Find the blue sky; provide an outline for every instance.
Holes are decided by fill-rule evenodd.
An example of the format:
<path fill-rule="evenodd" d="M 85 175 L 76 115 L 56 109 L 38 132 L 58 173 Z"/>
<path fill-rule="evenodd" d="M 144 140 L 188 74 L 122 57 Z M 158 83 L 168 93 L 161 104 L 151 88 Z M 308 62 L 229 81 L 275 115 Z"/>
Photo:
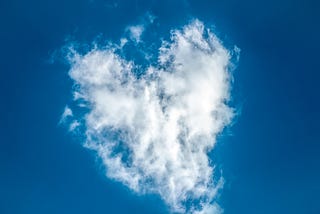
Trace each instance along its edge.
<path fill-rule="evenodd" d="M 160 36 L 168 40 L 170 30 L 180 28 L 196 17 L 208 26 L 213 26 L 214 32 L 229 50 L 235 45 L 241 49 L 240 59 L 234 71 L 230 104 L 241 113 L 233 119 L 234 123 L 218 136 L 216 146 L 209 158 L 223 171 L 224 185 L 220 191 L 217 202 L 225 213 L 319 213 L 318 196 L 320 191 L 319 124 L 319 63 L 318 56 L 320 31 L 317 25 L 320 17 L 317 13 L 318 3 L 314 1 L 201 1 L 104 1 L 100 0 L 62 1 L 0 1 L 1 32 L 0 89 L 1 93 L 0 118 L 1 147 L 0 152 L 0 213 L 169 213 L 170 209 L 157 194 L 139 196 L 119 182 L 106 178 L 103 165 L 94 152 L 83 147 L 80 136 L 69 132 L 67 127 L 58 123 L 66 105 L 71 105 L 73 80 L 68 75 L 70 66 L 64 59 L 61 49 L 72 42 L 89 45 L 92 41 L 119 41 L 128 26 L 141 24 L 148 13 L 156 17 L 155 25 L 150 25 L 146 39 L 159 45 L 159 41 L 151 40 Z M 128 56 L 136 54 L 129 51 Z"/>

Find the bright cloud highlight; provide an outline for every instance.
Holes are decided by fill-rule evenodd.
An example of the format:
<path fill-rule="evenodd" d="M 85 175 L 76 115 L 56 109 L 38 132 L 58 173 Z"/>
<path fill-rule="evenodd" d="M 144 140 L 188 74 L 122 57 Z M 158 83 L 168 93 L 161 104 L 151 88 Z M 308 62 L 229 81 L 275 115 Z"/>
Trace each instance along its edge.
<path fill-rule="evenodd" d="M 86 139 L 85 146 L 97 152 L 105 165 L 107 177 L 121 182 L 137 193 L 157 193 L 168 204 L 173 212 L 186 213 L 221 213 L 221 209 L 215 202 L 218 190 L 223 184 L 222 178 L 214 177 L 214 166 L 209 162 L 208 152 L 214 148 L 217 136 L 231 121 L 234 114 L 232 108 L 227 105 L 230 95 L 230 86 L 231 76 L 228 70 L 230 66 L 230 53 L 223 46 L 217 37 L 199 21 L 195 20 L 181 29 L 172 31 L 171 40 L 163 43 L 159 50 L 157 63 L 148 66 L 143 75 L 136 76 L 135 70 L 140 68 L 132 61 L 128 61 L 118 55 L 116 48 L 96 48 L 85 54 L 73 52 L 69 58 L 71 65 L 69 75 L 75 83 L 74 91 L 75 99 L 79 100 L 89 110 L 84 116 L 76 121 L 84 121 Z M 141 29 L 131 29 L 133 38 L 140 39 Z M 68 110 L 65 115 L 71 115 Z"/>

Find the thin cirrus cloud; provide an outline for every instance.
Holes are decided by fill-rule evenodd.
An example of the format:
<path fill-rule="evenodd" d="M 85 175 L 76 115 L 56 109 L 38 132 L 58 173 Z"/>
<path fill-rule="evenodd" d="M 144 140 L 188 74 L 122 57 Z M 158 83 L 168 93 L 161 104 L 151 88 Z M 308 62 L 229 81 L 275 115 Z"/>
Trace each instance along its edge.
<path fill-rule="evenodd" d="M 89 111 L 76 119 L 84 122 L 74 124 L 72 129 L 82 125 L 85 130 L 85 147 L 95 151 L 101 159 L 106 169 L 106 176 L 122 183 L 139 194 L 154 193 L 159 195 L 166 203 L 172 212 L 201 214 L 210 213 L 221 213 L 222 209 L 216 204 L 217 193 L 223 184 L 223 179 L 214 173 L 214 163 L 210 162 L 208 154 L 215 146 L 217 135 L 231 122 L 234 115 L 234 109 L 228 106 L 230 95 L 231 75 L 229 69 L 231 64 L 230 53 L 222 44 L 217 37 L 198 20 L 194 20 L 187 25 L 180 29 L 173 30 L 169 41 L 163 42 L 159 49 L 157 63 L 152 63 L 144 70 L 143 75 L 136 75 L 136 70 L 141 68 L 132 61 L 128 61 L 117 52 L 117 48 L 111 47 L 95 48 L 84 54 L 71 50 L 68 58 L 71 65 L 69 75 L 75 84 L 74 90 L 75 98 Z M 115 44 L 118 49 L 123 47 Z M 70 116 L 68 109 L 66 115 Z"/>

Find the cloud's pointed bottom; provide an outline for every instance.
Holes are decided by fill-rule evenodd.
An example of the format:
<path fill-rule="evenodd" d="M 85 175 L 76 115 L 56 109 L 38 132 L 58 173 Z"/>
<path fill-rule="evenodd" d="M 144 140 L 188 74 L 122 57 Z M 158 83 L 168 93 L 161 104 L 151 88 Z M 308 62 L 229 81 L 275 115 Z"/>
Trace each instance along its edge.
<path fill-rule="evenodd" d="M 77 118 L 82 124 L 85 129 L 86 141 L 85 146 L 96 151 L 105 165 L 107 177 L 121 182 L 137 193 L 157 193 L 168 204 L 173 212 L 206 214 L 211 213 L 221 213 L 219 206 L 214 202 L 218 190 L 222 185 L 222 179 L 214 176 L 213 164 L 209 162 L 208 153 L 215 145 L 216 137 L 231 120 L 233 116 L 233 109 L 226 104 L 229 98 L 231 76 L 228 70 L 230 66 L 230 54 L 222 45 L 216 36 L 199 21 L 195 20 L 181 29 L 172 31 L 171 40 L 163 43 L 159 50 L 157 63 L 148 66 L 142 75 L 137 76 L 135 71 L 140 67 L 132 61 L 128 61 L 119 55 L 116 48 L 95 48 L 85 54 L 79 54 L 73 50 L 69 58 L 71 65 L 69 74 L 75 83 L 74 92 L 75 98 L 88 108 L 88 113 L 84 114 L 83 118 Z"/>

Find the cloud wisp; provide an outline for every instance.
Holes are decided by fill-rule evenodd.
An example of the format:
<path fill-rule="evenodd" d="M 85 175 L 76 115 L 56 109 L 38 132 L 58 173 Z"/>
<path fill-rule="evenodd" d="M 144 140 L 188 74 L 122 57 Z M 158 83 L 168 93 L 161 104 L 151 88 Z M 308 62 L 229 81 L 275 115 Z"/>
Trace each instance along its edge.
<path fill-rule="evenodd" d="M 214 148 L 217 136 L 232 120 L 234 113 L 233 109 L 227 105 L 230 95 L 231 74 L 228 69 L 230 65 L 230 54 L 215 35 L 197 19 L 182 28 L 172 31 L 170 41 L 163 42 L 158 53 L 158 61 L 147 66 L 142 75 L 136 75 L 136 70 L 141 68 L 132 61 L 125 60 L 114 48 L 95 48 L 83 55 L 74 51 L 68 56 L 71 66 L 69 74 L 75 84 L 74 91 L 75 99 L 80 101 L 89 111 L 77 120 L 82 122 L 86 137 L 85 146 L 97 152 L 106 168 L 106 176 L 117 181 L 121 182 L 139 194 L 152 193 L 159 194 L 173 212 L 184 213 L 220 213 L 221 209 L 215 202 L 217 192 L 223 183 L 222 178 L 215 177 L 214 164 L 209 161 L 208 152 Z"/>
<path fill-rule="evenodd" d="M 154 22 L 155 18 L 151 13 L 147 13 L 146 15 L 142 17 L 141 23 L 136 25 L 131 25 L 127 27 L 125 31 L 128 33 L 129 37 L 129 39 L 137 44 L 141 42 L 141 39 L 142 35 L 148 26 Z"/>

